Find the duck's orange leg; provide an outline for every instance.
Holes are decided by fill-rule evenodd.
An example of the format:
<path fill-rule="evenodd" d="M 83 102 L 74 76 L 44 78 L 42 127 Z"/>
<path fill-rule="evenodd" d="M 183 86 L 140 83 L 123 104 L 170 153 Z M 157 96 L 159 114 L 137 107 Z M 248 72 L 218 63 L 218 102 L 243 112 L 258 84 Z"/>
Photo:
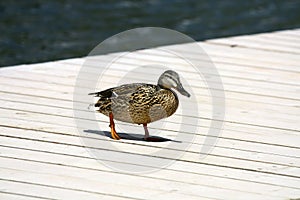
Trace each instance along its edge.
<path fill-rule="evenodd" d="M 147 127 L 147 123 L 143 124 L 143 125 L 145 133 L 144 138 L 146 140 L 148 140 L 149 136 L 149 132 Z"/>
<path fill-rule="evenodd" d="M 119 135 L 117 133 L 115 129 L 115 124 L 113 119 L 113 115 L 111 112 L 109 115 L 110 121 L 111 135 L 112 138 L 116 140 L 117 140 L 121 139 Z"/>

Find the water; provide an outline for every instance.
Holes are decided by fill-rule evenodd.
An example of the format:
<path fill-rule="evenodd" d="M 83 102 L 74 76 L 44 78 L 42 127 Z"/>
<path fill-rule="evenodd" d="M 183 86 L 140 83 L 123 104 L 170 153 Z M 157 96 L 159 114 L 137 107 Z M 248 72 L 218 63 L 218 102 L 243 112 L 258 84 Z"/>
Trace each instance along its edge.
<path fill-rule="evenodd" d="M 87 1 L 55 0 L 50 1 L 36 0 L 29 1 L 3 0 L 0 3 L 0 52 L 1 56 L 0 66 L 14 65 L 25 63 L 32 63 L 87 55 L 98 43 L 115 34 L 132 28 L 148 26 L 164 27 L 176 30 L 186 34 L 197 40 L 202 40 L 219 37 L 263 32 L 300 27 L 300 0 L 279 0 L 275 1 L 263 0 L 252 1 L 232 0 L 213 1 L 189 0 L 173 0 L 123 1 L 111 0 L 101 1 L 91 0 Z"/>

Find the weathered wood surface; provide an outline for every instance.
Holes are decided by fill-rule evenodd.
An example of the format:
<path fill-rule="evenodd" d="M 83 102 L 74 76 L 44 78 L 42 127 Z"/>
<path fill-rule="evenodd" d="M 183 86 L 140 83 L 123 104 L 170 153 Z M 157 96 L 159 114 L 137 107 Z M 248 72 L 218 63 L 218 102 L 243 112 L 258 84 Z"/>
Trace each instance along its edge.
<path fill-rule="evenodd" d="M 269 33 L 216 39 L 199 43 L 213 61 L 223 81 L 226 98 L 226 116 L 222 132 L 213 151 L 203 159 L 199 159 L 199 151 L 210 123 L 210 99 L 205 87 L 193 84 L 196 80 L 190 72 L 176 68 L 176 63 L 181 62 L 175 57 L 162 56 L 152 49 L 139 51 L 115 64 L 120 71 L 127 71 L 121 66 L 137 66 L 150 61 L 154 63 L 167 62 L 177 70 L 189 76 L 192 87 L 200 97 L 201 108 L 199 132 L 184 155 L 168 167 L 151 173 L 137 174 L 126 172 L 117 172 L 96 161 L 85 148 L 99 148 L 94 146 L 85 147 L 80 139 L 73 117 L 73 92 L 77 74 L 85 58 L 80 58 L 44 63 L 1 68 L 0 77 L 0 199 L 209 199 L 293 199 L 300 198 L 300 73 L 300 29 Z M 165 144 L 123 140 L 114 142 L 109 138 L 102 138 L 122 148 L 125 153 L 148 152 L 165 148 Z M 169 122 L 170 126 L 162 128 L 165 134 L 175 135 L 180 114 L 177 113 Z M 111 86 L 122 76 L 114 73 L 101 85 L 105 88 Z M 207 62 L 203 56 L 194 54 L 187 44 L 180 44 L 183 51 L 189 52 L 192 59 L 198 59 Z M 100 126 L 108 127 L 107 118 L 99 116 Z M 140 80 L 138 76 L 131 79 L 135 82 Z M 130 168 L 133 163 L 122 163 Z M 91 74 L 95 66 L 90 66 Z M 89 123 L 89 119 L 80 119 Z M 172 151 L 181 151 L 181 149 L 172 149 Z M 110 162 L 118 162 L 112 158 Z M 159 129 L 154 127 L 149 131 Z"/>

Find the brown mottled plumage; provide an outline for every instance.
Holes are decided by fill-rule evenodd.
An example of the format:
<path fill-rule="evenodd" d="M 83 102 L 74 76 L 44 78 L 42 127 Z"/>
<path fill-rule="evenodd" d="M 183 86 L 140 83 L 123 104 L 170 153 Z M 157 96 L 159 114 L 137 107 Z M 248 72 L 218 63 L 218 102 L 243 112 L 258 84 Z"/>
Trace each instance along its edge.
<path fill-rule="evenodd" d="M 180 82 L 178 74 L 171 70 L 167 70 L 160 77 L 157 85 L 142 83 L 135 83 L 123 85 L 98 92 L 92 94 L 100 98 L 95 105 L 95 107 L 99 107 L 98 111 L 103 114 L 110 117 L 112 132 L 112 137 L 115 139 L 120 139 L 114 129 L 114 125 L 113 118 L 125 122 L 139 124 L 143 124 L 145 129 L 145 140 L 149 137 L 148 131 L 146 125 L 151 122 L 156 121 L 171 116 L 177 110 L 179 102 L 176 94 L 171 88 L 175 89 L 185 96 L 190 97 L 189 93 L 185 91 Z"/>

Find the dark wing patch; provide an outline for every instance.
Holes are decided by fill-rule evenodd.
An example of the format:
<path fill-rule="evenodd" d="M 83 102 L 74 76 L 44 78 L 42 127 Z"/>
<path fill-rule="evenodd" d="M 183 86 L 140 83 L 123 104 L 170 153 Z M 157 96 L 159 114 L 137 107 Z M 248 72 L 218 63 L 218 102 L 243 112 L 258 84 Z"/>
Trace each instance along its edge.
<path fill-rule="evenodd" d="M 109 98 L 113 95 L 112 94 L 114 88 L 109 88 L 111 89 L 106 89 L 106 90 L 94 93 L 90 93 L 87 95 L 95 95 L 95 97 L 108 98 Z"/>
<path fill-rule="evenodd" d="M 122 85 L 118 87 L 111 88 L 98 92 L 94 93 L 90 93 L 87 95 L 95 95 L 95 97 L 106 98 L 111 98 L 121 96 L 125 96 L 130 95 L 140 89 L 141 86 L 148 86 L 155 87 L 154 85 L 141 83 L 135 83 L 131 84 L 128 84 Z"/>
<path fill-rule="evenodd" d="M 132 100 L 136 101 L 140 101 L 140 98 L 144 98 L 147 99 L 147 96 L 150 95 L 151 91 L 156 90 L 157 86 L 151 84 L 139 83 L 134 83 L 132 84 L 127 84 L 119 86 L 120 87 L 110 88 L 99 92 L 93 93 L 88 94 L 91 95 L 95 95 L 95 97 L 100 97 L 100 98 L 95 105 L 95 107 L 100 107 L 106 105 L 110 106 L 111 104 L 111 100 L 114 99 L 122 101 L 123 100 L 127 101 L 132 104 Z"/>
<path fill-rule="evenodd" d="M 131 84 L 127 84 L 119 86 L 120 87 L 113 88 L 113 92 L 118 96 L 128 96 L 132 94 L 138 90 L 141 86 L 145 85 L 146 84 L 138 83 L 135 83 Z"/>

